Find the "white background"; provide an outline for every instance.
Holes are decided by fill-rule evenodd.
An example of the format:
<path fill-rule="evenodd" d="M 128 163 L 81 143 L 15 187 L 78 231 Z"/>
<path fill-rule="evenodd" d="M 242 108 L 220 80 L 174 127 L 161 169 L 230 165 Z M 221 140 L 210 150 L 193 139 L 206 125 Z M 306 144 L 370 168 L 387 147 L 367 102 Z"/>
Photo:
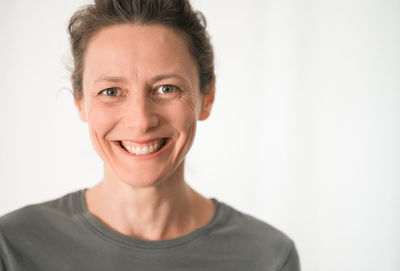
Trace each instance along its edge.
<path fill-rule="evenodd" d="M 195 143 L 188 158 L 187 181 L 206 197 L 214 197 L 269 223 L 285 232 L 296 242 L 304 271 L 353 271 L 400 271 L 400 0 L 269 0 L 265 1 L 197 0 L 192 4 L 205 13 L 216 55 L 217 93 L 214 110 L 210 119 L 200 123 Z M 0 215 L 25 205 L 55 198 L 69 192 L 96 184 L 102 178 L 102 163 L 92 148 L 86 125 L 80 121 L 73 105 L 67 65 L 71 63 L 66 27 L 68 19 L 76 8 L 87 2 L 80 0 L 0 1 L 0 87 Z"/>

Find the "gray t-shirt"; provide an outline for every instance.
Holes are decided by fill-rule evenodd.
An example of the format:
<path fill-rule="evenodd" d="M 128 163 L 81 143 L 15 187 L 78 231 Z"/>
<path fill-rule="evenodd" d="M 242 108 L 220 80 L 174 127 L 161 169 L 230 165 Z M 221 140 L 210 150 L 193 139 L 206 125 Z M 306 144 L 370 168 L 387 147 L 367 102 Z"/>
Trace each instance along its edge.
<path fill-rule="evenodd" d="M 126 236 L 114 231 L 105 225 L 89 212 L 85 203 L 84 189 L 55 200 L 40 204 L 25 207 L 0 218 L 0 270 L 17 271 L 17 270 L 42 271 L 82 270 L 86 271 L 137 270 L 149 271 L 154 270 L 196 270 L 219 271 L 223 270 L 236 271 L 250 270 L 255 271 L 295 271 L 300 270 L 298 255 L 293 242 L 281 232 L 267 224 L 253 217 L 238 211 L 224 203 L 212 198 L 216 205 L 215 213 L 209 223 L 184 236 L 169 240 L 151 241 L 141 240 Z"/>

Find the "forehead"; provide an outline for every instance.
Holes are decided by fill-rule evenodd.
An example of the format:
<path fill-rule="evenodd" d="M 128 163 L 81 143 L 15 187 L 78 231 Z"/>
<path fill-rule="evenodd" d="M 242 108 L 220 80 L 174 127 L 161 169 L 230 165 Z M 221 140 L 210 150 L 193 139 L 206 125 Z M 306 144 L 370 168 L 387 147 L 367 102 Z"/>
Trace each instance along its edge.
<path fill-rule="evenodd" d="M 197 69 L 193 58 L 186 44 L 183 34 L 177 31 L 167 27 L 159 25 L 144 25 L 120 24 L 106 27 L 97 32 L 90 40 L 86 49 L 84 60 L 84 80 L 91 80 L 100 74 L 112 75 L 132 78 L 132 76 L 143 78 L 157 74 L 176 73 L 193 81 L 198 81 Z"/>

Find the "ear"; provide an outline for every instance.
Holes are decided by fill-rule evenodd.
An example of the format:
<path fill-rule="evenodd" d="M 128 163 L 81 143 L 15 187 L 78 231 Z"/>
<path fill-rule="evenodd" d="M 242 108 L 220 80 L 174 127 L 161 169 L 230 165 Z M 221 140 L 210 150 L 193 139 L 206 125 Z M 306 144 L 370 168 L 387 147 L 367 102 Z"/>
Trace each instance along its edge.
<path fill-rule="evenodd" d="M 83 102 L 82 100 L 78 100 L 74 99 L 74 103 L 78 111 L 80 119 L 84 122 L 87 122 L 87 119 L 85 107 L 84 108 Z"/>
<path fill-rule="evenodd" d="M 208 118 L 211 112 L 211 111 L 215 96 L 215 77 L 214 75 L 210 83 L 207 93 L 203 94 L 202 100 L 203 98 L 201 111 L 199 116 L 199 120 L 204 120 Z"/>

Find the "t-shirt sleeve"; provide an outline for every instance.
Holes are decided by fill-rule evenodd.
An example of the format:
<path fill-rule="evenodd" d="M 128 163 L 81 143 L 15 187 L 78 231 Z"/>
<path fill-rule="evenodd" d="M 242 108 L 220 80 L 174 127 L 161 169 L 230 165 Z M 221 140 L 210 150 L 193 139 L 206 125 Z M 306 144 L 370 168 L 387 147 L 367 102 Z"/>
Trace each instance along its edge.
<path fill-rule="evenodd" d="M 299 257 L 295 246 L 293 242 L 291 243 L 291 247 L 287 255 L 283 260 L 281 267 L 277 270 L 282 271 L 299 271 L 301 270 L 300 265 Z"/>
<path fill-rule="evenodd" d="M 5 267 L 5 263 L 4 263 L 2 258 L 1 257 L 0 255 L 0 271 L 6 271 Z"/>

